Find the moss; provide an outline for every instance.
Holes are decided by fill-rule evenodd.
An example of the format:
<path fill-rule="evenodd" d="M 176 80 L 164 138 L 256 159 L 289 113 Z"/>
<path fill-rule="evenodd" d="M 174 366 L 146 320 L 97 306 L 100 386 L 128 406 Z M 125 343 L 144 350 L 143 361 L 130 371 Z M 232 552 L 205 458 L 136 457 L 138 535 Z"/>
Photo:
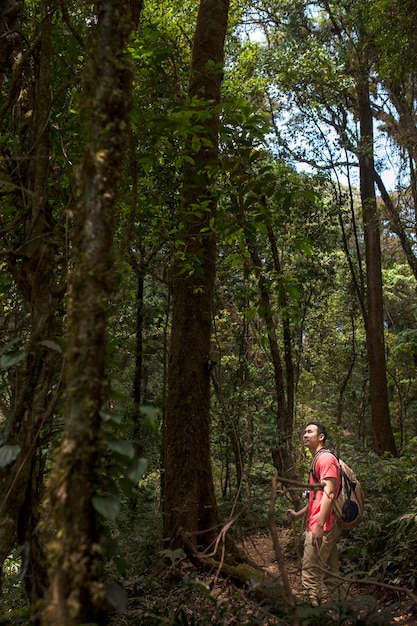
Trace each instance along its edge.
<path fill-rule="evenodd" d="M 247 563 L 241 563 L 237 565 L 231 565 L 227 563 L 221 563 L 213 559 L 208 559 L 207 562 L 213 565 L 214 568 L 220 569 L 221 573 L 227 576 L 233 580 L 242 584 L 246 584 L 254 581 L 258 582 L 271 583 L 271 578 L 269 577 L 260 570 Z"/>

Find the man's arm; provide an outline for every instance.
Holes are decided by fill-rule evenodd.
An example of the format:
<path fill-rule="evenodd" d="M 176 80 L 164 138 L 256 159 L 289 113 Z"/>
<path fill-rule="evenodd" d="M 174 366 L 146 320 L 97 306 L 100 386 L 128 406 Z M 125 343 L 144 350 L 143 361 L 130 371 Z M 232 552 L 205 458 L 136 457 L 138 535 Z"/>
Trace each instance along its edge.
<path fill-rule="evenodd" d="M 287 511 L 287 515 L 288 519 L 295 521 L 305 516 L 306 515 L 308 506 L 307 505 L 300 510 L 296 512 L 296 511 L 292 509 L 288 509 Z"/>
<path fill-rule="evenodd" d="M 336 485 L 336 478 L 326 478 L 321 481 L 324 485 L 323 496 L 321 501 L 319 517 L 317 523 L 312 532 L 312 543 L 321 548 L 324 532 L 324 525 L 330 513 L 335 495 Z"/>

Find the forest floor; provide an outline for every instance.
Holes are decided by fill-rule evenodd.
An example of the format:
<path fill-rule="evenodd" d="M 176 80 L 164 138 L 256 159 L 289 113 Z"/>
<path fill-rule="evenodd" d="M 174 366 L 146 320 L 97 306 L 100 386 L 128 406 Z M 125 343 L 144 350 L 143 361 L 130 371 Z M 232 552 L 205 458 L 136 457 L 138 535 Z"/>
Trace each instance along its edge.
<path fill-rule="evenodd" d="M 123 615 L 111 622 L 111 626 L 159 626 L 163 624 L 171 626 L 196 626 L 207 624 L 226 626 L 242 625 L 289 626 L 295 623 L 288 615 L 288 607 L 282 589 L 282 583 L 276 556 L 269 532 L 248 535 L 241 544 L 251 560 L 268 576 L 269 582 L 254 579 L 247 584 L 238 584 L 233 576 L 227 578 L 220 576 L 216 568 L 209 572 L 197 569 L 186 559 L 169 566 L 160 564 L 138 579 L 131 578 L 125 582 L 128 596 L 128 606 Z M 301 603 L 300 558 L 296 553 L 291 531 L 287 529 L 278 529 L 280 544 L 286 571 L 293 593 L 297 599 L 298 622 L 300 626 L 323 626 L 332 624 L 342 626 L 362 626 L 417 625 L 417 606 L 403 594 L 384 591 L 366 584 L 348 585 L 346 602 L 335 605 L 325 604 L 314 609 Z"/>

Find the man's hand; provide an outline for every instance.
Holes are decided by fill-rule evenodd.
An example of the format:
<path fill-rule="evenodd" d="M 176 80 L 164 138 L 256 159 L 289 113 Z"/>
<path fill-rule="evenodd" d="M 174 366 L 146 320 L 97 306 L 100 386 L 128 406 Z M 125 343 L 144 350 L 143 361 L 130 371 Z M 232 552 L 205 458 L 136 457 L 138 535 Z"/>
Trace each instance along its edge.
<path fill-rule="evenodd" d="M 288 509 L 287 512 L 287 517 L 290 521 L 294 521 L 297 519 L 298 519 L 296 511 L 292 509 Z"/>
<path fill-rule="evenodd" d="M 296 511 L 292 509 L 288 509 L 287 512 L 287 518 L 291 521 L 295 521 L 305 516 L 307 510 L 307 506 L 304 507 L 304 508 L 297 512 Z"/>
<path fill-rule="evenodd" d="M 317 524 L 312 532 L 312 545 L 320 549 L 322 545 L 323 541 L 324 532 L 323 525 L 319 524 Z"/>

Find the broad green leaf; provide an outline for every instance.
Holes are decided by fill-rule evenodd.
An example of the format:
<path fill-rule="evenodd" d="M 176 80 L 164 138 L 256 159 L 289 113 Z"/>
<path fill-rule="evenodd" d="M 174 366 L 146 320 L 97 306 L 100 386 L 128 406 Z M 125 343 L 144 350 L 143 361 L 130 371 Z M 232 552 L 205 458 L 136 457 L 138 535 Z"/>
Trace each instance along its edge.
<path fill-rule="evenodd" d="M 189 155 L 183 155 L 183 160 L 187 162 L 191 165 L 194 166 L 195 164 L 195 160 Z"/>
<path fill-rule="evenodd" d="M 27 354 L 25 350 L 13 350 L 2 355 L 0 361 L 0 367 L 6 369 L 16 365 L 25 358 Z"/>
<path fill-rule="evenodd" d="M 15 337 L 15 338 L 9 341 L 3 346 L 1 351 L 3 354 L 11 351 L 10 349 L 17 343 L 21 341 L 21 337 Z"/>
<path fill-rule="evenodd" d="M 18 456 L 22 448 L 18 445 L 4 445 L 0 447 L 0 467 L 4 467 L 8 465 L 14 461 Z"/>
<path fill-rule="evenodd" d="M 115 521 L 120 511 L 120 499 L 114 496 L 93 496 L 92 501 L 93 508 L 99 513 L 106 519 L 110 521 Z"/>
<path fill-rule="evenodd" d="M 169 558 L 171 561 L 173 565 L 179 562 L 184 559 L 186 555 L 185 554 L 184 550 L 182 548 L 178 548 L 175 550 L 166 549 L 159 551 L 160 555 L 165 558 Z"/>
<path fill-rule="evenodd" d="M 109 440 L 106 442 L 108 448 L 117 453 L 121 455 L 130 459 L 134 459 L 134 450 L 133 445 L 129 442 L 125 440 Z"/>
<path fill-rule="evenodd" d="M 124 590 L 117 584 L 112 582 L 105 582 L 105 595 L 107 600 L 112 607 L 120 614 L 126 609 L 127 601 L 126 594 Z"/>
<path fill-rule="evenodd" d="M 158 418 L 159 414 L 158 409 L 153 406 L 149 405 L 141 405 L 140 408 L 141 413 L 143 416 L 143 424 L 147 427 L 153 430 L 158 430 L 159 424 Z"/>
<path fill-rule="evenodd" d="M 59 353 L 62 353 L 62 350 L 60 346 L 56 342 L 49 340 L 44 340 L 40 342 L 40 344 L 53 350 L 54 350 Z"/>
<path fill-rule="evenodd" d="M 140 480 L 147 469 L 148 465 L 148 460 L 142 457 L 141 458 L 133 459 L 127 470 L 127 475 L 130 480 L 135 484 Z"/>

